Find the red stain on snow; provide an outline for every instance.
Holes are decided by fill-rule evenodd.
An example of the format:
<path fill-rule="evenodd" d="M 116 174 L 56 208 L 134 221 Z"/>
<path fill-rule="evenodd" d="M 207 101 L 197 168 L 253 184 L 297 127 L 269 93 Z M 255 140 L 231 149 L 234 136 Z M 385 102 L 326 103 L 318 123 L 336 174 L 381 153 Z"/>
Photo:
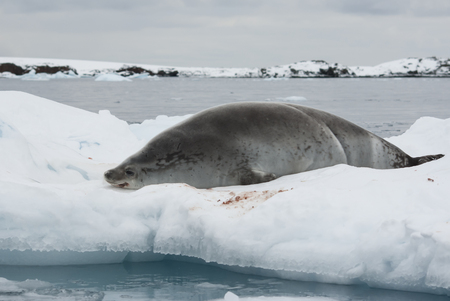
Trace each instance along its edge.
<path fill-rule="evenodd" d="M 279 193 L 288 191 L 287 189 L 285 190 L 271 190 L 257 191 L 253 191 L 239 192 L 236 196 L 236 193 L 232 192 L 228 193 L 232 196 L 230 198 L 224 201 L 223 201 L 221 205 L 226 205 L 235 204 L 241 201 L 251 200 L 252 201 L 256 200 L 260 202 L 266 201 L 266 200 Z M 251 207 L 254 208 L 254 206 Z M 218 202 L 220 201 L 219 199 Z"/>

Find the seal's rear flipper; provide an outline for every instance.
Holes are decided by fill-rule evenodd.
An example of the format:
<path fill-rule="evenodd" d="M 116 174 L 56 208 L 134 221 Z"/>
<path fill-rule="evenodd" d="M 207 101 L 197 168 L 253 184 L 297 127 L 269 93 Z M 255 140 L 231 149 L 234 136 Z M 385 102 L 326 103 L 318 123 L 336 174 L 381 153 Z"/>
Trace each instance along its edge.
<path fill-rule="evenodd" d="M 437 160 L 445 156 L 442 154 L 438 154 L 436 155 L 430 155 L 419 157 L 412 158 L 412 162 L 411 166 L 415 166 L 418 165 L 431 161 Z"/>

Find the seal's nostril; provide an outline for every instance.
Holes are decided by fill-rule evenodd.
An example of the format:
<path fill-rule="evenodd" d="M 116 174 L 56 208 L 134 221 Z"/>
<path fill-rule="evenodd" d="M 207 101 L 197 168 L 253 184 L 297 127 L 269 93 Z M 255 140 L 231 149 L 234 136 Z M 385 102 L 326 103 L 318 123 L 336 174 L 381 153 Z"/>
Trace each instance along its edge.
<path fill-rule="evenodd" d="M 110 170 L 106 171 L 104 174 L 105 178 L 108 178 L 109 179 L 112 174 L 112 171 Z"/>

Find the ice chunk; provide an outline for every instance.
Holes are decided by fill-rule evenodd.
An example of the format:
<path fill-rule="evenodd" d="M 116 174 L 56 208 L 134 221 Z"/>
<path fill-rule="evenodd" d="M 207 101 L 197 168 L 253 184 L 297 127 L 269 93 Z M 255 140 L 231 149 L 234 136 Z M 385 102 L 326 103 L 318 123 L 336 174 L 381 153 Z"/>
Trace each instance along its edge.
<path fill-rule="evenodd" d="M 273 297 L 263 297 L 265 296 L 258 297 L 251 297 L 239 298 L 238 296 L 231 292 L 227 292 L 224 297 L 223 301 L 337 301 L 337 299 L 336 299 L 325 297 Z M 216 301 L 220 301 L 218 300 L 213 300 Z"/>
<path fill-rule="evenodd" d="M 235 271 L 288 279 L 347 284 L 365 283 L 375 287 L 450 295 L 450 204 L 448 200 L 450 176 L 450 119 L 421 118 L 403 135 L 388 139 L 413 156 L 438 153 L 448 154 L 443 159 L 415 167 L 393 170 L 378 170 L 341 165 L 283 177 L 270 182 L 257 185 L 226 187 L 202 190 L 181 183 L 153 185 L 134 191 L 117 189 L 103 181 L 103 173 L 137 151 L 158 133 L 187 117 L 161 117 L 138 124 L 130 125 L 105 111 L 94 114 L 21 92 L 0 92 L 0 264 L 59 265 L 151 260 L 161 260 L 165 254 L 195 258 L 204 262 L 214 262 Z"/>
<path fill-rule="evenodd" d="M 102 74 L 96 77 L 95 80 L 96 81 L 111 81 L 115 82 L 120 81 L 131 81 L 131 79 L 127 78 L 117 74 L 111 73 L 107 74 Z"/>
<path fill-rule="evenodd" d="M 82 290 L 61 289 L 53 288 L 51 284 L 47 282 L 36 280 L 26 280 L 21 282 L 8 280 L 0 277 L 0 300 L 65 300 L 69 301 L 74 300 L 87 300 L 98 301 L 102 300 L 104 296 L 104 292 L 93 292 Z"/>
<path fill-rule="evenodd" d="M 227 292 L 224 297 L 224 300 L 227 301 L 239 301 L 239 297 L 233 293 L 231 292 Z"/>
<path fill-rule="evenodd" d="M 296 102 L 308 101 L 307 100 L 305 97 L 299 96 L 290 96 L 288 97 L 283 98 L 279 97 L 281 98 L 276 98 L 278 102 L 279 101 Z"/>
<path fill-rule="evenodd" d="M 36 71 L 33 69 L 28 73 L 21 76 L 21 79 L 24 80 L 32 80 L 43 81 L 47 81 L 51 78 L 50 77 L 48 74 L 44 73 L 40 73 L 36 74 Z"/>

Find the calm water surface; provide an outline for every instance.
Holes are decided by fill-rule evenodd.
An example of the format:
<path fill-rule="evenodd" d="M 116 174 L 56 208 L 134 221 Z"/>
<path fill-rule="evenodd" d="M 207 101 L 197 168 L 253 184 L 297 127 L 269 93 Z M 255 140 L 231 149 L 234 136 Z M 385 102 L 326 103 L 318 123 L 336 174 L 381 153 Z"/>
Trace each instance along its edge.
<path fill-rule="evenodd" d="M 224 103 L 248 101 L 285 101 L 289 97 L 296 96 L 296 103 L 328 111 L 343 117 L 383 137 L 401 134 L 416 120 L 423 116 L 450 118 L 450 78 L 434 79 L 411 78 L 395 79 L 300 79 L 282 80 L 240 79 L 178 78 L 165 78 L 158 80 L 135 80 L 131 82 L 96 82 L 92 79 L 37 81 L 0 79 L 0 90 L 24 91 L 72 106 L 94 112 L 106 109 L 119 118 L 131 122 L 139 122 L 161 115 L 182 115 L 195 113 L 203 109 Z M 0 267 L 0 276 L 15 281 L 23 281 L 27 279 L 37 279 L 54 284 L 53 290 L 40 292 L 56 298 L 82 290 L 88 298 L 90 292 L 105 292 L 104 300 L 122 300 L 126 299 L 143 300 L 208 300 L 223 297 L 228 290 L 240 296 L 325 296 L 341 300 L 449 300 L 449 297 L 368 288 L 367 286 L 348 286 L 290 281 L 240 274 L 205 265 L 166 260 L 161 262 L 63 267 Z M 6 300 L 10 297 L 0 293 L 0 300 Z M 22 300 L 17 295 L 14 300 Z"/>
<path fill-rule="evenodd" d="M 94 112 L 106 109 L 119 118 L 131 122 L 141 122 L 146 119 L 154 118 L 159 115 L 182 115 L 195 113 L 206 108 L 226 103 L 248 101 L 285 101 L 287 97 L 296 96 L 305 97 L 306 101 L 294 101 L 297 103 L 327 111 L 345 118 L 383 137 L 397 135 L 409 128 L 412 123 L 422 116 L 450 118 L 450 78 L 345 79 L 300 79 L 280 80 L 242 79 L 186 78 L 163 78 L 159 80 L 135 80 L 131 82 L 96 82 L 92 79 L 81 79 L 38 81 L 25 81 L 14 79 L 0 79 L 0 90 L 14 90 L 27 92 L 69 105 Z"/>
<path fill-rule="evenodd" d="M 84 293 L 82 300 L 95 300 L 99 293 L 104 292 L 103 300 L 190 300 L 199 301 L 223 298 L 229 290 L 240 297 L 253 297 L 257 296 L 276 297 L 327 297 L 344 301 L 352 300 L 383 301 L 448 301 L 450 298 L 444 296 L 377 289 L 372 289 L 366 286 L 349 286 L 284 280 L 236 273 L 210 266 L 170 260 L 165 260 L 160 262 L 130 263 L 107 265 L 38 267 L 0 267 L 0 276 L 16 281 L 23 281 L 27 279 L 36 279 L 49 282 L 55 285 L 50 289 L 37 290 L 38 295 L 51 297 L 57 300 L 80 295 L 80 291 Z M 3 298 L 0 291 L 0 300 L 9 300 Z"/>

